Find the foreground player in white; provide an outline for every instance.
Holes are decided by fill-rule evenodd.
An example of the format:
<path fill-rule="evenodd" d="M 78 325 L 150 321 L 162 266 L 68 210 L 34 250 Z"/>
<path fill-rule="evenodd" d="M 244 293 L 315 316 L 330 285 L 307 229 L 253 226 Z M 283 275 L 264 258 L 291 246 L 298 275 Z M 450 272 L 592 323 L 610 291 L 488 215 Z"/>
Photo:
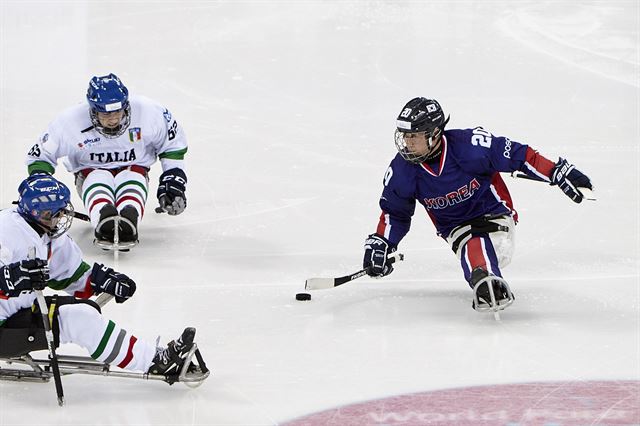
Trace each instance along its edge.
<path fill-rule="evenodd" d="M 168 110 L 152 100 L 138 96 L 129 96 L 128 90 L 115 74 L 91 78 L 86 97 L 87 103 L 77 105 L 66 110 L 50 123 L 46 131 L 28 153 L 27 160 L 29 174 L 41 172 L 53 174 L 59 158 L 66 157 L 65 165 L 75 176 L 76 187 L 88 213 L 95 232 L 96 244 L 104 248 L 132 247 L 138 240 L 138 222 L 143 217 L 148 194 L 148 172 L 152 164 L 159 158 L 163 169 L 157 193 L 160 208 L 171 215 L 181 214 L 186 208 L 186 178 L 184 160 L 187 149 L 187 141 L 183 130 Z M 119 223 L 118 240 L 121 245 L 114 246 L 115 223 Z"/>
<path fill-rule="evenodd" d="M 474 291 L 473 308 L 479 311 L 498 311 L 510 305 L 514 298 L 500 270 L 510 262 L 514 250 L 513 240 L 518 217 L 507 188 L 499 172 L 521 172 L 533 179 L 556 185 L 577 204 L 585 197 L 582 191 L 593 189 L 590 179 L 561 157 L 557 162 L 552 162 L 527 145 L 491 133 L 482 128 L 445 130 L 448 119 L 437 101 L 420 97 L 411 100 L 401 110 L 396 123 L 395 142 L 398 153 L 386 171 L 383 181 L 384 188 L 379 203 L 382 211 L 376 231 L 366 239 L 363 266 L 372 277 L 386 276 L 393 271 L 392 260 L 387 256 L 393 252 L 409 230 L 417 202 L 421 204 L 436 227 L 438 235 L 447 241 L 460 261 L 465 279 Z"/>
<path fill-rule="evenodd" d="M 99 306 L 88 298 L 94 294 L 107 293 L 115 296 L 116 303 L 123 303 L 135 293 L 136 285 L 132 279 L 104 265 L 96 263 L 92 266 L 83 261 L 80 249 L 66 232 L 71 224 L 73 209 L 68 188 L 50 176 L 42 174 L 29 177 L 20 184 L 18 207 L 0 211 L 0 358 L 18 357 L 33 351 L 48 349 L 41 316 L 34 302 L 36 297 L 33 291 L 43 289 L 64 290 L 68 295 L 47 297 L 56 346 L 60 343 L 74 343 L 86 349 L 93 359 L 128 370 L 176 378 L 185 362 L 185 357 L 194 344 L 195 328 L 186 328 L 180 337 L 163 349 L 138 338 L 134 334 L 102 316 Z M 29 255 L 35 248 L 35 258 Z"/>

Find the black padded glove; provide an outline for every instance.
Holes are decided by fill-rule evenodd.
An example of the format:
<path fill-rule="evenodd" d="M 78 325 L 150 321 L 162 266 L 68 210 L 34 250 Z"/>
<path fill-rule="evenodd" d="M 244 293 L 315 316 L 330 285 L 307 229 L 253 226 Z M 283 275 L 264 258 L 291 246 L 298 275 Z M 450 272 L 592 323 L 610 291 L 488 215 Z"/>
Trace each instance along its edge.
<path fill-rule="evenodd" d="M 178 168 L 173 168 L 162 173 L 159 180 L 159 185 L 157 193 L 157 197 L 161 208 L 170 215 L 177 215 L 182 213 L 186 208 L 187 203 L 185 191 L 186 191 L 187 178 L 185 172 Z"/>
<path fill-rule="evenodd" d="M 390 243 L 387 239 L 377 234 L 371 234 L 366 238 L 364 248 L 365 250 L 363 262 L 363 269 L 367 270 L 367 275 L 374 277 L 383 277 L 389 275 L 393 270 L 392 261 L 388 259 L 388 255 L 396 251 L 396 247 Z"/>
<path fill-rule="evenodd" d="M 0 268 L 0 291 L 10 297 L 14 297 L 19 296 L 22 291 L 37 290 L 43 290 L 47 285 L 49 278 L 49 268 L 46 260 L 40 259 L 29 259 L 7 265 Z"/>
<path fill-rule="evenodd" d="M 136 290 L 136 285 L 134 281 L 124 274 L 115 271 L 101 264 L 95 263 L 92 270 L 90 278 L 92 288 L 95 294 L 99 294 L 104 292 L 115 296 L 116 302 L 118 303 L 122 303 L 132 296 L 133 296 Z"/>
<path fill-rule="evenodd" d="M 589 178 L 564 159 L 560 158 L 552 172 L 551 181 L 551 185 L 558 185 L 563 192 L 576 203 L 580 203 L 583 199 L 584 195 L 578 188 L 586 188 L 593 191 L 593 187 Z"/>

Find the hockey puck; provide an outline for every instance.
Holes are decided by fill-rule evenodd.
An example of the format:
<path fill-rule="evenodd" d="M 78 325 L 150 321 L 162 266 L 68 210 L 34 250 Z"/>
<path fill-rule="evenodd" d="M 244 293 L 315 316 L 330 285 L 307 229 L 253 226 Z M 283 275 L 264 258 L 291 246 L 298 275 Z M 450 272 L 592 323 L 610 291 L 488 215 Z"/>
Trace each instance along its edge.
<path fill-rule="evenodd" d="M 311 295 L 308 293 L 297 293 L 296 296 L 296 300 L 301 301 L 306 301 L 311 300 Z"/>

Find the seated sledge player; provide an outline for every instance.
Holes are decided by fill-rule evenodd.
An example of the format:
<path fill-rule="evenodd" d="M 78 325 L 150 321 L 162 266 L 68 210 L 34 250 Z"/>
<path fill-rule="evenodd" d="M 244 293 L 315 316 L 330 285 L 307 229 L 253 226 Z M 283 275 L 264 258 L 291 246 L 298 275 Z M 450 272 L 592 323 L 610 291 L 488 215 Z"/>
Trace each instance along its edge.
<path fill-rule="evenodd" d="M 71 225 L 73 208 L 70 202 L 70 191 L 64 184 L 45 174 L 32 176 L 20 184 L 18 207 L 0 211 L 0 357 L 6 358 L 25 355 L 32 351 L 48 349 L 42 321 L 33 290 L 48 287 L 55 290 L 63 290 L 70 295 L 47 297 L 56 346 L 60 343 L 75 343 L 86 349 L 93 359 L 126 369 L 167 376 L 177 376 L 193 343 L 195 328 L 186 328 L 180 337 L 162 349 L 139 338 L 102 316 L 99 306 L 87 298 L 103 292 L 113 295 L 117 303 L 123 303 L 135 293 L 136 283 L 129 277 L 101 264 L 89 265 L 83 261 L 80 249 L 66 232 Z M 35 249 L 35 258 L 29 258 L 29 251 Z"/>
<path fill-rule="evenodd" d="M 125 220 L 119 220 L 119 242 L 134 244 L 138 241 L 138 223 L 144 214 L 148 191 L 148 171 L 158 157 L 161 161 L 163 172 L 160 177 L 157 195 L 160 207 L 170 215 L 178 215 L 186 209 L 186 187 L 187 179 L 184 166 L 184 157 L 187 151 L 187 142 L 184 132 L 170 112 L 152 100 L 142 97 L 129 96 L 128 90 L 115 74 L 91 78 L 86 97 L 87 103 L 77 105 L 66 110 L 50 123 L 46 131 L 28 153 L 27 160 L 29 174 L 44 172 L 53 174 L 59 158 L 66 157 L 65 166 L 74 174 L 77 190 L 88 212 L 95 231 L 96 243 L 102 247 L 113 248 L 115 219 L 118 215 Z"/>
<path fill-rule="evenodd" d="M 480 311 L 503 309 L 514 301 L 513 295 L 503 279 L 501 269 L 510 262 L 513 252 L 514 228 L 518 218 L 507 188 L 499 173 L 519 171 L 537 179 L 559 186 L 567 196 L 577 203 L 582 202 L 583 194 L 579 188 L 593 189 L 590 179 L 561 157 L 555 164 L 530 147 L 502 136 L 496 136 L 482 128 L 445 130 L 448 119 L 437 101 L 418 97 L 408 102 L 398 116 L 395 143 L 398 152 L 385 173 L 383 181 L 384 188 L 379 203 L 382 211 L 376 231 L 366 239 L 363 265 L 371 277 L 386 276 L 394 270 L 389 257 L 409 230 L 417 200 L 426 210 L 437 230 L 437 234 L 446 240 L 460 260 L 465 279 L 474 291 L 473 308 Z M 489 281 L 495 295 L 495 302 L 490 298 Z"/>

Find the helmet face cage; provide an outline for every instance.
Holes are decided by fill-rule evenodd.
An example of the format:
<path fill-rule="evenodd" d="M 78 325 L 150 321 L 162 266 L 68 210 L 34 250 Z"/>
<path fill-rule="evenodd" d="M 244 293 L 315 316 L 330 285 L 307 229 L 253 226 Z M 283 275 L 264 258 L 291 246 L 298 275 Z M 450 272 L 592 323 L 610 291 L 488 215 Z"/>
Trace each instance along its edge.
<path fill-rule="evenodd" d="M 93 125 L 96 130 L 107 138 L 114 138 L 123 134 L 129 126 L 131 118 L 130 113 L 130 107 L 128 99 L 128 90 L 121 81 L 115 74 L 110 74 L 106 76 L 93 77 L 89 84 L 86 97 L 90 107 L 90 117 Z M 119 124 L 111 129 L 101 124 L 97 113 L 109 113 L 123 111 L 123 115 Z"/>
<path fill-rule="evenodd" d="M 22 182 L 19 189 L 20 195 L 18 203 L 18 213 L 22 215 L 25 219 L 36 224 L 41 228 L 53 239 L 57 238 L 67 232 L 71 225 L 73 218 L 74 209 L 70 201 L 70 190 L 64 185 L 48 175 L 47 177 L 31 177 Z"/>
<path fill-rule="evenodd" d="M 67 232 L 72 224 L 74 209 L 72 204 L 68 203 L 64 208 L 54 213 L 50 210 L 40 211 L 40 218 L 37 222 L 47 230 L 49 237 L 53 239 L 57 238 Z"/>
<path fill-rule="evenodd" d="M 130 124 L 131 120 L 130 110 L 130 106 L 127 102 L 126 108 L 125 106 L 123 116 L 120 122 L 116 127 L 110 128 L 104 126 L 100 121 L 97 114 L 99 112 L 94 109 L 90 109 L 90 116 L 93 127 L 101 134 L 107 138 L 111 139 L 116 138 L 120 136 L 126 131 Z"/>
<path fill-rule="evenodd" d="M 416 164 L 420 164 L 432 158 L 433 154 L 436 153 L 441 144 L 441 140 L 439 138 L 442 132 L 438 127 L 429 134 L 426 132 L 402 132 L 397 129 L 395 130 L 394 139 L 396 148 L 402 157 L 407 161 Z M 428 151 L 421 154 L 412 152 L 407 145 L 405 138 L 406 134 L 421 134 L 426 139 L 427 143 Z"/>

